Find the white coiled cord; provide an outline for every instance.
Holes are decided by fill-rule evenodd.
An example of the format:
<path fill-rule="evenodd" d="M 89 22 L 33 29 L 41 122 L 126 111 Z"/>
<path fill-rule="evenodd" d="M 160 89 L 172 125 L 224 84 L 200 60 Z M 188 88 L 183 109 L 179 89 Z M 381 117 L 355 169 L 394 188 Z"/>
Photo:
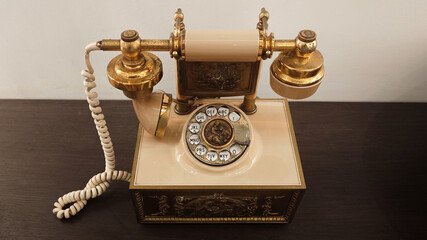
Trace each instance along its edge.
<path fill-rule="evenodd" d="M 105 171 L 94 176 L 90 179 L 83 190 L 74 191 L 64 195 L 55 202 L 53 212 L 57 217 L 58 219 L 67 218 L 73 216 L 83 209 L 89 199 L 99 196 L 106 191 L 109 186 L 111 180 L 121 180 L 130 182 L 131 174 L 126 171 L 119 171 L 115 170 L 115 156 L 113 146 L 106 123 L 104 116 L 102 113 L 102 109 L 99 105 L 100 101 L 96 99 L 99 95 L 95 92 L 90 91 L 96 87 L 94 72 L 94 70 L 90 62 L 89 55 L 91 51 L 100 50 L 99 43 L 95 42 L 86 46 L 85 51 L 85 61 L 87 69 L 82 71 L 81 75 L 85 78 L 84 83 L 87 100 L 100 139 L 104 154 L 105 160 Z M 66 205 L 73 203 L 69 208 L 63 209 Z"/>

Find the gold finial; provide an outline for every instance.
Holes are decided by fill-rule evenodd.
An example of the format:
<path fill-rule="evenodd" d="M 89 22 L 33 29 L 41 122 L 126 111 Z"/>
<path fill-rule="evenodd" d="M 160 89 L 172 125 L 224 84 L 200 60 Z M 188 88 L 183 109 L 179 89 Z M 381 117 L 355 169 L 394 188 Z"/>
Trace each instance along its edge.
<path fill-rule="evenodd" d="M 261 22 L 264 17 L 267 19 L 265 20 L 268 20 L 270 16 L 268 10 L 267 12 L 265 8 L 262 8 L 260 13 L 259 15 L 259 19 Z"/>
<path fill-rule="evenodd" d="M 267 22 L 269 18 L 269 15 L 268 10 L 267 12 L 265 8 L 262 8 L 260 13 L 259 16 L 259 21 L 257 25 L 257 29 L 261 31 L 265 37 L 266 36 L 267 36 L 268 27 L 268 23 Z"/>
<path fill-rule="evenodd" d="M 179 8 L 178 8 L 174 15 L 174 19 L 175 23 L 174 26 L 174 30 L 171 34 L 170 42 L 172 47 L 170 50 L 170 56 L 177 59 L 181 57 L 181 53 L 182 47 L 181 49 L 182 42 L 181 37 L 182 33 L 185 29 L 185 25 L 183 22 L 184 16 L 181 9 Z"/>
<path fill-rule="evenodd" d="M 179 17 L 180 21 L 183 21 L 184 20 L 184 16 L 182 12 L 181 8 L 178 8 L 174 15 L 174 21 L 178 21 L 177 20 Z"/>

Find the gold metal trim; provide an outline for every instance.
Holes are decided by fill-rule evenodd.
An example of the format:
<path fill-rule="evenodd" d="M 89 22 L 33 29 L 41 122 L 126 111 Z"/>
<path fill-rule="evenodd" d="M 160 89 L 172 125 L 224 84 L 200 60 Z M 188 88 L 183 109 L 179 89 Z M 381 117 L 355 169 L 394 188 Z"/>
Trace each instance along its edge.
<path fill-rule="evenodd" d="M 275 78 L 284 83 L 294 86 L 309 86 L 315 84 L 321 80 L 324 76 L 323 57 L 319 51 L 316 50 L 308 56 L 304 57 L 300 57 L 296 52 L 285 52 L 280 54 L 273 62 L 271 66 L 270 70 Z"/>
<path fill-rule="evenodd" d="M 291 133 L 292 141 L 294 149 L 295 155 L 297 162 L 297 166 L 298 166 L 301 184 L 303 187 L 302 189 L 306 189 L 306 185 L 301 162 L 298 148 L 297 143 L 296 137 L 295 135 L 294 128 L 290 111 L 290 109 L 288 101 L 285 99 L 283 99 L 285 103 L 285 107 L 286 113 L 288 120 L 289 125 L 289 129 Z"/>
<path fill-rule="evenodd" d="M 262 59 L 264 60 L 271 57 L 273 53 L 274 39 L 274 35 L 272 32 L 269 36 L 268 33 L 268 26 L 269 12 L 264 8 L 262 8 L 260 13 L 259 16 L 259 21 L 257 24 L 257 28 L 259 31 L 260 36 L 259 39 L 260 49 L 259 47 L 258 55 L 257 59 L 258 61 Z"/>
<path fill-rule="evenodd" d="M 185 31 L 185 25 L 183 22 L 184 18 L 184 14 L 183 14 L 181 9 L 179 8 L 178 8 L 174 15 L 174 21 L 175 21 L 173 34 L 172 32 L 170 38 L 171 45 L 170 52 L 171 57 L 178 59 L 182 57 L 183 57 L 182 46 L 182 45 L 184 41 L 182 37 L 182 36 Z"/>
<path fill-rule="evenodd" d="M 298 203 L 298 201 L 300 198 L 300 193 L 299 191 L 295 191 L 292 195 L 287 207 L 285 216 L 284 217 L 286 222 L 290 222 L 289 221 L 291 217 L 295 211 Z"/>
<path fill-rule="evenodd" d="M 169 51 L 170 49 L 170 40 L 157 40 L 152 39 L 154 40 L 141 40 L 141 51 Z"/>
<path fill-rule="evenodd" d="M 135 191 L 134 194 L 134 203 L 138 222 L 142 222 L 144 219 L 144 208 L 143 199 L 140 192 L 139 191 Z"/>
<path fill-rule="evenodd" d="M 240 185 L 215 186 L 196 185 L 190 186 L 174 185 L 152 186 L 142 186 L 144 187 L 139 186 L 137 187 L 133 185 L 129 187 L 131 188 L 129 189 L 150 190 L 156 190 L 165 189 L 178 190 L 176 189 L 183 190 L 201 189 L 218 190 L 225 190 L 229 189 L 248 190 L 260 189 L 265 190 L 299 190 L 306 189 L 305 185 L 301 184 L 302 185 L 285 185 L 287 186 L 279 185 L 246 185 L 248 186 Z"/>
<path fill-rule="evenodd" d="M 125 55 L 121 54 L 111 60 L 107 67 L 107 73 L 109 81 L 114 87 L 124 91 L 127 96 L 133 99 L 136 99 L 144 97 L 152 92 L 153 86 L 157 84 L 163 76 L 162 67 L 162 63 L 158 57 L 148 52 L 140 52 L 139 56 L 145 60 L 139 66 L 131 67 L 125 65 Z"/>
<path fill-rule="evenodd" d="M 264 47 L 264 37 L 262 33 L 261 32 L 260 30 L 259 35 L 259 42 L 258 55 L 256 61 L 260 61 L 262 60 L 262 56 Z"/>
<path fill-rule="evenodd" d="M 170 114 L 170 112 L 172 101 L 172 96 L 171 94 L 163 93 L 161 108 L 159 114 L 159 118 L 157 126 L 155 133 L 155 136 L 161 137 L 164 136 L 168 122 Z"/>
<path fill-rule="evenodd" d="M 227 222 L 234 223 L 288 223 L 284 217 L 210 217 L 204 218 L 200 217 L 196 218 L 191 218 L 169 217 L 145 217 L 142 222 L 147 223 L 223 223 Z"/>
<path fill-rule="evenodd" d="M 296 48 L 296 44 L 295 40 L 274 40 L 273 49 L 273 51 L 277 52 L 278 51 L 282 52 L 285 51 L 294 51 Z"/>
<path fill-rule="evenodd" d="M 174 112 L 178 115 L 186 115 L 191 113 L 198 106 L 194 106 L 194 101 L 190 101 L 188 98 L 187 101 L 183 102 L 178 99 L 177 100 L 176 104 L 174 108 Z"/>
<path fill-rule="evenodd" d="M 180 39 L 181 43 L 181 59 L 185 60 L 186 59 L 185 50 L 185 41 L 186 33 L 185 29 L 181 31 L 181 35 Z"/>
<path fill-rule="evenodd" d="M 249 98 L 247 94 L 244 99 L 241 105 L 240 104 L 240 109 L 247 115 L 251 115 L 256 113 L 257 111 L 257 107 L 255 103 L 256 101 L 256 97 L 252 99 Z"/>
<path fill-rule="evenodd" d="M 100 46 L 101 50 L 106 51 L 120 51 L 120 40 L 116 39 L 104 39 L 100 41 Z"/>

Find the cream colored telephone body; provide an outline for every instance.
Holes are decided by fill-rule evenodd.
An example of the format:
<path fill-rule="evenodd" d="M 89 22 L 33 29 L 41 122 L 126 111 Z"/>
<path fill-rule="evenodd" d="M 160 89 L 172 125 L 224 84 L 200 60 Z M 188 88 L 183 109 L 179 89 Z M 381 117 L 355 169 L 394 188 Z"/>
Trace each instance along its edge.
<path fill-rule="evenodd" d="M 58 199 L 53 212 L 59 218 L 69 218 L 81 210 L 89 199 L 100 195 L 106 190 L 111 180 L 131 181 L 130 188 L 133 194 L 136 208 L 145 206 L 137 214 L 139 222 L 255 222 L 259 221 L 276 222 L 287 222 L 294 211 L 284 209 L 282 215 L 272 213 L 277 208 L 271 207 L 275 201 L 284 201 L 290 206 L 300 199 L 305 186 L 287 103 L 284 99 L 263 100 L 256 97 L 261 61 L 271 57 L 274 51 L 281 52 L 270 67 L 270 85 L 276 93 L 286 98 L 299 99 L 311 96 L 317 89 L 324 75 L 323 57 L 316 49 L 316 34 L 309 30 L 302 30 L 295 40 L 276 40 L 272 34 L 267 34 L 268 12 L 262 9 L 256 29 L 231 31 L 195 31 L 185 30 L 182 11 L 178 9 L 174 16 L 174 30 L 169 40 L 142 40 L 135 30 L 123 31 L 120 40 L 103 40 L 86 46 L 85 58 L 88 69 L 83 71 L 88 102 L 102 143 L 106 164 L 106 171 L 95 175 L 82 190 L 69 193 Z M 143 129 L 138 135 L 138 144 L 132 173 L 115 170 L 115 160 L 114 151 L 96 93 L 91 91 L 95 86 L 93 70 L 89 60 L 89 53 L 94 50 L 115 51 L 123 52 L 109 63 L 107 70 L 109 82 L 132 100 L 135 111 Z M 148 51 L 169 51 L 176 60 L 177 84 L 176 100 L 170 94 L 152 90 L 163 75 L 162 64 L 159 58 Z M 223 211 L 204 211 L 192 209 L 193 204 L 208 201 L 219 204 L 212 209 L 231 208 Z M 282 188 L 293 194 L 268 197 L 267 193 L 276 193 Z M 266 189 L 264 194 L 251 193 L 251 189 Z M 219 99 L 231 96 L 244 96 L 243 101 L 239 99 Z M 248 192 L 255 195 L 254 199 L 248 198 Z M 215 189 L 207 194 L 204 189 Z M 235 191 L 229 196 L 225 195 L 231 190 Z M 194 189 L 191 193 L 182 189 Z M 242 204 L 247 206 L 239 210 Z M 70 207 L 63 209 L 69 203 Z"/>

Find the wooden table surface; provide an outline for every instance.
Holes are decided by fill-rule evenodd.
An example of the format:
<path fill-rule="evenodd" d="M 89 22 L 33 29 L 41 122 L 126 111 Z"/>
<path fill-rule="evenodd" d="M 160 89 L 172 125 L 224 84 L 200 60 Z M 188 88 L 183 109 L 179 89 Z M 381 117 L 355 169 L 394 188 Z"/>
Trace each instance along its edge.
<path fill-rule="evenodd" d="M 193 224 L 147 225 L 137 224 L 127 182 L 115 182 L 101 197 L 90 200 L 84 210 L 70 220 L 59 220 L 52 214 L 53 202 L 62 194 L 83 188 L 90 177 L 104 169 L 103 155 L 95 128 L 85 101 L 68 101 L 0 100 L 0 239 L 230 239 L 419 239 L 427 233 L 425 197 L 427 161 L 427 104 L 415 103 L 346 103 L 294 102 L 290 104 L 305 177 L 307 184 L 307 189 L 293 222 L 289 224 Z M 138 123 L 133 111 L 130 101 L 103 101 L 102 104 L 115 147 L 118 170 L 130 170 L 136 138 Z"/>

